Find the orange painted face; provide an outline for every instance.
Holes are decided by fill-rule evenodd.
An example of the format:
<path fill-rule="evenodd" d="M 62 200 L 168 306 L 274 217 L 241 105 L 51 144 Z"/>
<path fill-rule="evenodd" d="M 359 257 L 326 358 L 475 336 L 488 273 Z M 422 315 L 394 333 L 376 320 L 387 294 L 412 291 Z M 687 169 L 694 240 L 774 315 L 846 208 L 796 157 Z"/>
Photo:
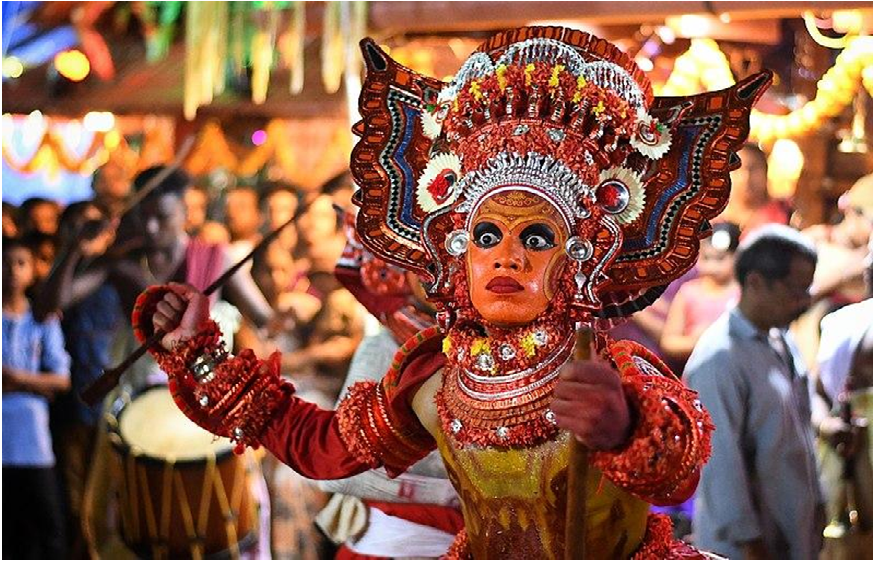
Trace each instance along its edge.
<path fill-rule="evenodd" d="M 555 207 L 541 197 L 522 191 L 508 191 L 492 196 L 479 207 L 471 223 L 471 241 L 467 256 L 467 275 L 472 304 L 485 320 L 495 325 L 508 327 L 523 325 L 532 321 L 546 310 L 556 290 L 557 279 L 566 261 L 564 247 L 567 237 L 565 222 Z"/>

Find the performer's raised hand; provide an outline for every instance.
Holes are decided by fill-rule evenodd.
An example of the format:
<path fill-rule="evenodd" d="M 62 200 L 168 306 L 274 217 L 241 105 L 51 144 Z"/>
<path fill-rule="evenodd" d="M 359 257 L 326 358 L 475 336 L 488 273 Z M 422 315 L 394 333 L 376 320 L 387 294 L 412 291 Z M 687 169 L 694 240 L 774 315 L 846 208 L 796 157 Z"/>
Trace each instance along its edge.
<path fill-rule="evenodd" d="M 168 290 L 156 307 L 156 311 L 153 317 L 153 324 L 155 329 L 161 329 L 167 333 L 161 341 L 162 346 L 172 352 L 179 342 L 190 337 L 196 333 L 199 326 L 209 318 L 209 298 L 188 284 L 171 283 L 167 285 Z"/>
<path fill-rule="evenodd" d="M 554 397 L 551 408 L 560 427 L 574 434 L 579 441 L 592 450 L 606 450 L 618 448 L 628 439 L 631 431 L 631 421 L 630 412 L 618 373 L 610 364 L 600 359 L 581 361 L 570 361 L 562 370 L 554 390 Z"/>

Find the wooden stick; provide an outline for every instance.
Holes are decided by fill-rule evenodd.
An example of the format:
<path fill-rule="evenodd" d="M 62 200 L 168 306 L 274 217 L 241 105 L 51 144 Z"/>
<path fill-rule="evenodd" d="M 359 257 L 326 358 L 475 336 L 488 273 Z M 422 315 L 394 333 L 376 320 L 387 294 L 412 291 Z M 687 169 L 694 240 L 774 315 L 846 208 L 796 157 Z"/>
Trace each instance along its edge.
<path fill-rule="evenodd" d="M 153 346 L 157 344 L 167 333 L 159 328 L 138 348 L 134 351 L 117 366 L 104 370 L 100 377 L 87 387 L 81 394 L 82 400 L 87 404 L 92 406 L 101 399 L 118 384 L 122 374 L 128 369 Z M 273 241 L 285 227 L 289 226 L 299 218 L 308 206 L 301 204 L 295 213 L 290 219 L 267 235 L 244 257 L 233 265 L 203 291 L 204 295 L 208 296 L 220 288 L 246 263 L 252 259 L 254 255 Z"/>
<path fill-rule="evenodd" d="M 567 507 L 565 525 L 565 559 L 570 560 L 587 559 L 586 531 L 587 523 L 587 494 L 586 487 L 588 471 L 588 449 L 577 440 L 575 436 L 571 436 L 571 445 L 568 472 L 567 495 Z M 589 360 L 591 356 L 592 334 L 590 328 L 583 327 L 577 331 L 574 355 L 574 360 Z"/>

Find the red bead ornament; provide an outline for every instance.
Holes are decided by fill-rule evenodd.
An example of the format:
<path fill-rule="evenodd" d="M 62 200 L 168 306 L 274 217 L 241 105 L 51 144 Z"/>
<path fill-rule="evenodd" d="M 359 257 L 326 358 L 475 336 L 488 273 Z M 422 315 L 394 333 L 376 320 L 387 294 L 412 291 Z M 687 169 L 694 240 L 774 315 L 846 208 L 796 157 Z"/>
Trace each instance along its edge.
<path fill-rule="evenodd" d="M 447 552 L 439 559 L 444 560 L 473 560 L 472 553 L 469 548 L 466 529 L 462 529 L 455 537 Z"/>
<path fill-rule="evenodd" d="M 673 529 L 672 524 L 668 516 L 663 514 L 650 514 L 647 521 L 646 533 L 640 546 L 630 559 L 637 560 L 704 560 L 709 559 L 706 554 L 686 543 L 673 538 Z"/>
<path fill-rule="evenodd" d="M 433 450 L 434 444 L 430 436 L 425 434 L 423 428 L 399 424 L 387 407 L 385 394 L 381 384 L 371 381 L 362 381 L 353 385 L 337 409 L 340 434 L 348 449 L 359 461 L 373 468 L 384 465 L 391 475 L 399 474 Z"/>
<path fill-rule="evenodd" d="M 617 214 L 627 208 L 629 202 L 630 194 L 628 187 L 622 183 L 616 180 L 607 180 L 599 185 L 596 191 L 596 196 L 598 204 L 611 214 Z"/>

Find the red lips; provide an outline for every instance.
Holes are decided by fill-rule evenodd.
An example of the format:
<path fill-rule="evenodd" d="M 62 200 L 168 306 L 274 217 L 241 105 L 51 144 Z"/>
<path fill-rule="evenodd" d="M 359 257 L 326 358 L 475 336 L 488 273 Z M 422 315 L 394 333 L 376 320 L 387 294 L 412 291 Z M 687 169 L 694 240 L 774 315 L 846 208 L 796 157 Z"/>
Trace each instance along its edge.
<path fill-rule="evenodd" d="M 497 294 L 507 294 L 519 292 L 524 290 L 523 286 L 513 279 L 505 276 L 499 276 L 494 278 L 487 284 L 485 289 Z"/>

